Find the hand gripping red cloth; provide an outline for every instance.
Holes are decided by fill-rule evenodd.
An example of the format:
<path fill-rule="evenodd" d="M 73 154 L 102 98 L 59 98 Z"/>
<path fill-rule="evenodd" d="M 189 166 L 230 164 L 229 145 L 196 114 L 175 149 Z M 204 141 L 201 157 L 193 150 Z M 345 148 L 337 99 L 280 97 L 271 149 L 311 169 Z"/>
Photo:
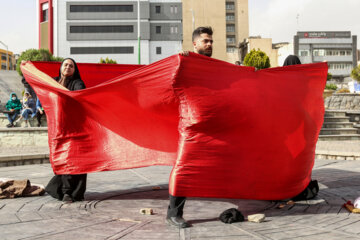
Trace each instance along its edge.
<path fill-rule="evenodd" d="M 38 62 L 29 62 L 21 67 L 26 79 L 34 88 L 47 114 L 51 164 L 56 174 L 73 174 L 132 168 L 154 165 L 174 165 L 169 181 L 169 192 L 176 196 L 261 199 L 282 199 L 292 197 L 304 190 L 309 183 L 314 162 L 315 148 L 323 120 L 324 108 L 322 95 L 327 75 L 327 63 L 322 63 L 287 66 L 256 71 L 252 68 L 239 66 L 191 53 L 188 57 L 175 55 L 147 66 L 138 67 L 125 65 L 77 64 L 87 89 L 71 92 L 65 89 L 50 78 L 56 75 L 60 65 Z"/>

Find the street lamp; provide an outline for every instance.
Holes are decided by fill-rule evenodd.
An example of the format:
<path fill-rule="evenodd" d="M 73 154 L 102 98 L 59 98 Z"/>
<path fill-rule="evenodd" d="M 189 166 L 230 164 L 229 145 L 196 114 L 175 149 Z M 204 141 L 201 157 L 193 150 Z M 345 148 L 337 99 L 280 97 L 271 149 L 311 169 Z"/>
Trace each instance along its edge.
<path fill-rule="evenodd" d="M 9 58 L 8 53 L 8 46 L 1 41 L 0 42 L 1 44 L 6 47 L 6 53 L 7 57 L 6 62 L 6 70 L 10 70 L 8 68 L 8 62 Z"/>

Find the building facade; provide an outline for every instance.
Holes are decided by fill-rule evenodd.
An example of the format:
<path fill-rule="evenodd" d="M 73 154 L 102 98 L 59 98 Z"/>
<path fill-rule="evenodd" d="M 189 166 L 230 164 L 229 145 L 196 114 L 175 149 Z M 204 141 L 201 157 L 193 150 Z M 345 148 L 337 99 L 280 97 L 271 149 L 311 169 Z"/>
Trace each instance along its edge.
<path fill-rule="evenodd" d="M 329 72 L 336 78 L 341 78 L 350 76 L 351 71 L 357 64 L 357 36 L 352 36 L 350 31 L 337 31 L 335 32 L 297 32 L 297 34 L 294 38 L 294 54 L 298 56 L 302 63 L 311 63 L 327 61 L 329 66 Z"/>
<path fill-rule="evenodd" d="M 214 41 L 213 52 L 213 57 L 225 61 L 232 63 L 239 60 L 239 56 L 238 43 L 249 37 L 249 27 L 248 4 L 248 0 L 182 0 L 183 12 L 183 49 L 193 51 L 192 36 L 193 30 L 200 26 L 211 26 L 214 31 L 213 37 Z"/>
<path fill-rule="evenodd" d="M 275 67 L 282 66 L 286 57 L 293 54 L 293 44 L 286 42 L 276 43 L 272 43 L 272 38 L 261 38 L 261 36 L 254 36 L 250 37 L 239 44 L 240 54 L 240 63 L 243 63 L 246 55 L 248 53 L 253 49 L 257 50 L 259 49 L 265 53 L 269 58 L 271 67 Z"/>
<path fill-rule="evenodd" d="M 122 64 L 138 64 L 139 50 L 139 44 L 141 64 L 148 64 L 159 60 L 181 51 L 182 45 L 182 7 L 181 0 L 140 0 L 140 45 L 138 39 L 138 0 L 97 1 L 89 0 L 38 0 L 39 24 L 39 48 L 47 48 L 56 56 L 73 58 L 80 62 L 99 62 L 101 58 L 110 58 Z"/>
<path fill-rule="evenodd" d="M 0 49 L 0 57 L 1 55 L 0 62 L 0 70 L 16 70 L 16 56 L 12 53 L 14 52 L 3 50 L 5 49 Z"/>

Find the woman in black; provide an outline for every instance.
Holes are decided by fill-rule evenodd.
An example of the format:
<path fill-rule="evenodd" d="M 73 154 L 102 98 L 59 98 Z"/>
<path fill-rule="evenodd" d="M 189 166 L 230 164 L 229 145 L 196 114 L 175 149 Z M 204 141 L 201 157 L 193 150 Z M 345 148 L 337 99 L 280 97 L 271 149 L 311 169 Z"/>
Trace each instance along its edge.
<path fill-rule="evenodd" d="M 84 194 L 86 190 L 86 186 L 87 174 L 80 174 L 76 175 L 56 175 L 52 178 L 44 190 L 48 193 L 53 197 L 66 202 L 80 201 L 84 199 Z M 81 79 L 79 71 L 75 61 L 71 58 L 67 58 L 63 60 L 60 68 L 58 77 L 54 78 L 56 81 L 71 91 L 85 89 L 85 84 Z"/>

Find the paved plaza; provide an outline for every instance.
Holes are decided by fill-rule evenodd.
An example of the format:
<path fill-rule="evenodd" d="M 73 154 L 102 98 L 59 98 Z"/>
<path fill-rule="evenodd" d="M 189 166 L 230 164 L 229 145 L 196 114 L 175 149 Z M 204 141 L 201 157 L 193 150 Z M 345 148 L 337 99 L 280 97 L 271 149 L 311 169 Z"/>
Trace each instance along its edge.
<path fill-rule="evenodd" d="M 343 160 L 317 160 L 313 172 L 313 178 L 320 182 L 320 193 L 315 200 L 299 202 L 292 205 L 281 202 L 247 200 L 211 199 L 190 198 L 186 203 L 184 217 L 192 224 L 191 228 L 179 229 L 166 225 L 165 220 L 168 198 L 168 179 L 172 167 L 160 166 L 89 174 L 86 201 L 69 204 L 63 204 L 47 195 L 38 197 L 21 198 L 0 200 L 0 239 L 110 239 L 127 239 L 132 240 L 159 239 L 163 240 L 186 239 L 222 240 L 255 239 L 360 239 L 360 214 L 351 214 L 341 206 L 348 200 L 353 200 L 360 195 L 360 162 Z M 22 179 L 27 178 L 33 183 L 45 185 L 52 176 L 52 170 L 50 164 L 42 164 L 0 168 L 0 178 Z M 244 222 L 229 224 L 224 224 L 217 219 L 220 213 L 227 209 L 233 207 L 238 208 L 245 216 L 257 213 L 264 213 L 267 221 L 260 223 Z M 142 215 L 138 212 L 142 208 L 150 208 L 154 209 L 154 215 Z"/>

